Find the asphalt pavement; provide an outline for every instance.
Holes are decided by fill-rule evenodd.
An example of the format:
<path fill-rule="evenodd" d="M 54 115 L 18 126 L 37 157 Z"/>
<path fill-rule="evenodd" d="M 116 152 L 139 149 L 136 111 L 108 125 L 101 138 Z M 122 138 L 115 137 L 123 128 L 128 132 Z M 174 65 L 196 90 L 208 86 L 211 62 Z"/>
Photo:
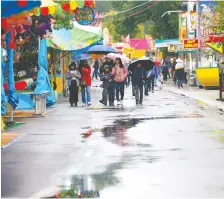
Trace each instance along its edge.
<path fill-rule="evenodd" d="M 49 109 L 48 117 L 20 119 L 25 125 L 18 127 L 14 130 L 24 133 L 17 141 L 2 150 L 1 174 L 2 178 L 1 189 L 1 198 L 26 198 L 57 197 L 68 197 L 72 194 L 85 196 L 91 193 L 93 198 L 109 199 L 164 198 L 174 197 L 185 198 L 193 197 L 207 198 L 224 197 L 224 113 L 217 109 L 199 103 L 195 100 L 170 91 L 164 86 L 163 90 L 152 93 L 144 100 L 143 105 L 135 106 L 135 101 L 131 94 L 131 88 L 126 88 L 124 106 L 107 107 L 100 104 L 101 87 L 92 87 L 92 105 L 88 107 L 84 106 L 79 102 L 79 107 L 70 107 L 67 99 L 60 100 L 54 108 Z"/>

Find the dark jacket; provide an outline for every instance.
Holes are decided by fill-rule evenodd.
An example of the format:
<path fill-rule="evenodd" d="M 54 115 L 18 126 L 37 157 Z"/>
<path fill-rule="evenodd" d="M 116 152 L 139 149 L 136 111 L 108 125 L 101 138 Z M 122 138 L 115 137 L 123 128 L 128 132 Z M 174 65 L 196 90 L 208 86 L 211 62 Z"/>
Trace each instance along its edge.
<path fill-rule="evenodd" d="M 94 64 L 93 68 L 97 70 L 99 69 L 99 61 L 97 59 Z"/>
<path fill-rule="evenodd" d="M 107 72 L 109 73 L 105 73 L 102 75 L 101 76 L 100 78 L 102 82 L 103 80 L 103 88 L 112 88 L 113 86 L 113 77 L 111 73 L 112 72 Z"/>
<path fill-rule="evenodd" d="M 132 79 L 133 85 L 143 85 L 144 83 L 144 81 L 146 77 L 146 72 L 144 68 L 140 67 L 135 67 L 132 72 Z"/>
<path fill-rule="evenodd" d="M 184 80 L 185 75 L 184 70 L 184 68 L 180 69 L 179 69 L 175 71 L 175 73 L 176 77 L 180 80 Z"/>

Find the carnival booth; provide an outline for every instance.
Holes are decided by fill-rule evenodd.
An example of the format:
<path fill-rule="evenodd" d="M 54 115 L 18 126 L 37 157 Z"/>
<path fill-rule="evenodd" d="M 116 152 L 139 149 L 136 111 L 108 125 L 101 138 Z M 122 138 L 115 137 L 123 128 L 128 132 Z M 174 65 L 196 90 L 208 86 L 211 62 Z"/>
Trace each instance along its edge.
<path fill-rule="evenodd" d="M 207 46 L 207 47 L 202 50 L 203 55 L 201 61 L 201 65 L 202 67 L 197 69 L 197 78 L 200 83 L 206 88 L 219 88 L 220 86 L 220 76 L 222 72 L 220 68 L 220 60 L 224 53 L 223 47 L 224 39 L 223 32 L 221 28 L 222 27 L 212 26 L 214 27 L 209 27 L 205 28 L 203 35 L 205 40 L 204 41 Z"/>
<path fill-rule="evenodd" d="M 53 106 L 56 102 L 49 76 L 48 60 L 52 57 L 48 52 L 47 45 L 48 39 L 52 37 L 52 32 L 62 29 L 72 30 L 75 26 L 69 22 L 72 20 L 79 20 L 77 19 L 73 19 L 75 12 L 77 17 L 83 10 L 87 10 L 90 17 L 94 18 L 94 11 L 91 9 L 95 7 L 95 2 L 91 0 L 87 1 L 58 1 L 46 0 L 40 1 L 34 0 L 32 1 L 24 0 L 22 1 L 2 1 L 1 4 L 2 17 L 1 21 L 2 29 L 2 48 L 6 49 L 7 55 L 2 58 L 2 83 L 1 94 L 2 98 L 1 105 L 2 115 L 6 114 L 7 105 L 9 104 L 11 114 L 14 110 L 23 109 L 30 109 L 35 107 L 35 113 L 40 112 L 47 107 L 40 107 L 41 110 L 37 111 L 37 106 L 40 106 L 36 102 L 41 100 L 42 98 L 43 106 Z"/>

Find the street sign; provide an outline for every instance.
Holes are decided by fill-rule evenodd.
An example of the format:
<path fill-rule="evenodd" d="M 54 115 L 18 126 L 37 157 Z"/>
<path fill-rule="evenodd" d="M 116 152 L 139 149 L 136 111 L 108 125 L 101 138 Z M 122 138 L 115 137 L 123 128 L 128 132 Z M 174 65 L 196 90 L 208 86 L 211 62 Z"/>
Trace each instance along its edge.
<path fill-rule="evenodd" d="M 199 47 L 199 44 L 198 39 L 191 39 L 189 40 L 184 40 L 183 43 L 183 48 L 186 49 L 195 49 Z"/>
<path fill-rule="evenodd" d="M 93 9 L 89 7 L 84 6 L 83 8 L 78 8 L 76 12 L 75 13 L 75 18 L 77 22 L 81 25 L 89 25 L 93 22 L 95 18 L 95 14 Z"/>

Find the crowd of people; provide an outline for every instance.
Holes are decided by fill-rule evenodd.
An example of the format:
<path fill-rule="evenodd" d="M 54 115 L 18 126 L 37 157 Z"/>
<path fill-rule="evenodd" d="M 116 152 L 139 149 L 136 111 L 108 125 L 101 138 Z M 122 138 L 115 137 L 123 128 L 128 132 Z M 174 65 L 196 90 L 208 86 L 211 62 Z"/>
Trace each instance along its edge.
<path fill-rule="evenodd" d="M 136 104 L 142 104 L 144 96 L 148 96 L 150 92 L 154 93 L 156 84 L 161 90 L 162 84 L 172 78 L 179 88 L 183 87 L 183 83 L 187 84 L 187 73 L 186 68 L 182 59 L 173 57 L 175 58 L 164 59 L 164 61 L 161 61 L 160 66 L 155 64 L 151 70 L 147 69 L 143 67 L 140 63 L 135 66 L 132 70 L 128 70 L 128 66 L 123 64 L 121 58 L 116 58 L 115 61 L 108 58 L 104 60 L 96 59 L 93 65 L 93 71 L 87 60 L 81 61 L 78 66 L 75 61 L 70 64 L 69 69 L 67 76 L 69 88 L 69 101 L 71 106 L 78 106 L 78 100 L 79 88 L 81 88 L 82 104 L 90 106 L 91 104 L 91 84 L 94 77 L 97 81 L 99 78 L 102 82 L 102 99 L 99 100 L 99 102 L 105 105 L 113 106 L 116 104 L 114 102 L 116 98 L 117 105 L 123 105 L 123 101 L 125 92 L 125 86 L 127 87 L 132 83 L 132 95 L 135 96 Z"/>

